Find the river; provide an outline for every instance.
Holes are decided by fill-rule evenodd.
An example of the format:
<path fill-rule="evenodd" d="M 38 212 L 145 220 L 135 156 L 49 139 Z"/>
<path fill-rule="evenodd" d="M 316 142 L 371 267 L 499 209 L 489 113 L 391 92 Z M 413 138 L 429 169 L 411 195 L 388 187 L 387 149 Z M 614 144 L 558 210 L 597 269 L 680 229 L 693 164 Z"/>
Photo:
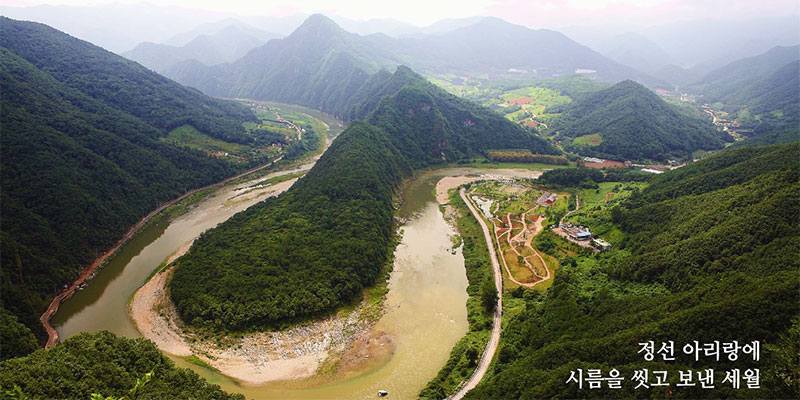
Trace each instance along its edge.
<path fill-rule="evenodd" d="M 385 305 L 387 310 L 374 329 L 387 333 L 396 347 L 393 355 L 379 365 L 373 365 L 358 376 L 331 382 L 318 380 L 274 383 L 255 387 L 242 386 L 227 377 L 173 356 L 178 365 L 192 369 L 211 382 L 220 385 L 225 391 L 242 393 L 249 398 L 326 398 L 359 399 L 375 398 L 377 390 L 388 389 L 391 398 L 414 398 L 445 363 L 453 346 L 467 331 L 466 294 L 467 280 L 460 248 L 451 253 L 450 236 L 456 232 L 445 222 L 432 192 L 437 181 L 443 177 L 495 171 L 458 168 L 430 172 L 410 182 L 402 192 L 404 202 L 399 213 L 409 221 L 402 227 L 403 235 L 396 252 Z M 265 197 L 262 193 L 245 201 L 231 202 L 231 198 L 242 193 L 252 182 L 222 187 L 186 214 L 173 220 L 150 226 L 126 244 L 90 283 L 88 287 L 64 303 L 51 322 L 63 340 L 77 333 L 107 330 L 126 337 L 140 337 L 126 310 L 126 302 L 161 262 L 205 231 Z"/>

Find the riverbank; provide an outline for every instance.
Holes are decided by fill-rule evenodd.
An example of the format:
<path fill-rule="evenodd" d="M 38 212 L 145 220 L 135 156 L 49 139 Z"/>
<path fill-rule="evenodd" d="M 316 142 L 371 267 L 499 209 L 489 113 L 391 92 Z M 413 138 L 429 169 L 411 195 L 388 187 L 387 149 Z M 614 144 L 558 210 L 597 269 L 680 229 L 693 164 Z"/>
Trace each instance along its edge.
<path fill-rule="evenodd" d="M 469 285 L 467 289 L 468 295 L 467 306 L 469 329 L 453 348 L 447 362 L 434 379 L 429 382 L 418 396 L 424 398 L 445 398 L 449 396 L 462 397 L 469 388 L 473 387 L 486 371 L 499 341 L 499 317 L 493 313 L 488 312 L 481 306 L 481 293 L 483 285 L 493 282 L 502 296 L 502 285 L 497 283 L 493 266 L 496 261 L 492 259 L 480 224 L 458 191 L 461 186 L 476 181 L 505 179 L 511 177 L 537 178 L 542 172 L 519 169 L 494 169 L 491 173 L 469 174 L 446 176 L 439 180 L 435 187 L 435 195 L 438 203 L 443 209 L 444 217 L 456 230 L 461 237 L 462 248 Z M 498 303 L 501 311 L 502 303 L 498 298 Z M 488 346 L 491 341 L 495 346 Z"/>
<path fill-rule="evenodd" d="M 301 324 L 288 330 L 270 331 L 229 336 L 222 340 L 188 328 L 180 319 L 174 305 L 169 298 L 168 283 L 173 270 L 179 264 L 171 264 L 192 247 L 189 241 L 165 261 L 167 268 L 157 273 L 135 292 L 128 305 L 128 313 L 142 336 L 154 342 L 163 351 L 174 356 L 189 357 L 245 385 L 262 385 L 270 382 L 311 378 L 319 373 L 347 375 L 360 371 L 388 358 L 393 350 L 391 338 L 383 332 L 373 331 L 373 327 L 382 314 L 382 301 L 368 295 L 361 303 L 323 319 Z M 270 186 L 269 195 L 276 195 L 288 189 L 297 179 L 291 179 Z M 265 193 L 245 193 L 248 197 Z M 385 288 L 385 282 L 375 286 Z M 384 291 L 378 290 L 380 297 Z"/>
<path fill-rule="evenodd" d="M 63 291 L 54 297 L 47 308 L 40 317 L 40 321 L 48 336 L 45 346 L 46 350 L 59 341 L 59 333 L 51 326 L 50 322 L 62 303 L 70 298 L 89 280 L 93 279 L 101 266 L 109 259 L 126 243 L 131 239 L 152 219 L 174 205 L 198 193 L 212 189 L 219 188 L 233 181 L 275 165 L 283 156 L 276 159 L 266 164 L 251 169 L 213 184 L 191 190 L 176 198 L 161 205 L 144 217 L 125 234 L 114 246 L 99 257 L 89 266 L 80 272 L 79 277 Z"/>
<path fill-rule="evenodd" d="M 144 337 L 152 341 L 163 351 L 169 354 L 182 357 L 195 357 L 215 370 L 245 385 L 261 385 L 276 381 L 305 379 L 314 376 L 323 364 L 336 364 L 337 369 L 348 371 L 364 368 L 364 358 L 378 360 L 391 354 L 392 344 L 387 335 L 370 331 L 377 319 L 368 316 L 370 308 L 364 301 L 350 312 L 343 315 L 336 315 L 281 331 L 260 332 L 229 338 L 221 345 L 210 339 L 204 339 L 201 334 L 190 330 L 181 322 L 173 303 L 169 300 L 168 283 L 176 264 L 157 274 L 135 293 L 129 305 L 129 312 L 137 328 Z"/>

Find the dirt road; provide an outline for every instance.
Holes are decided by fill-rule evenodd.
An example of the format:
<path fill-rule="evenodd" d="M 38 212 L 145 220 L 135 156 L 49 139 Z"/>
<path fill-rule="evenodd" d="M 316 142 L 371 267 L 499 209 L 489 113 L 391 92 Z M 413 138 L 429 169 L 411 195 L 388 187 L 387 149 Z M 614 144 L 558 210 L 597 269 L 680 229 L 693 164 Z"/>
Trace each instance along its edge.
<path fill-rule="evenodd" d="M 460 400 L 471 390 L 476 386 L 487 372 L 499 344 L 500 337 L 502 310 L 502 275 L 496 252 L 492 240 L 492 236 L 487 225 L 466 195 L 464 188 L 460 188 L 460 195 L 462 200 L 466 203 L 474 217 L 477 219 L 483 231 L 492 262 L 495 285 L 499 294 L 493 319 L 493 326 L 490 338 L 474 372 L 470 377 L 449 399 L 456 400 Z"/>

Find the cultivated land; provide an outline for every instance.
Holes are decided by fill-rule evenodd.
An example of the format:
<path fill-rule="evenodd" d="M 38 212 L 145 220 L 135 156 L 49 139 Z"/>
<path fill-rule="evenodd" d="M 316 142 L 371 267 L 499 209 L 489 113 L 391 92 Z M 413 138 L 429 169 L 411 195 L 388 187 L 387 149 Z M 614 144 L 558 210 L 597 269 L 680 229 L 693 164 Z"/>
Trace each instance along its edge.
<path fill-rule="evenodd" d="M 470 192 L 474 201 L 485 204 L 484 215 L 492 225 L 492 238 L 502 255 L 500 259 L 507 281 L 506 286 L 511 288 L 519 286 L 529 288 L 540 287 L 545 288 L 549 286 L 558 263 L 550 257 L 543 256 L 533 243 L 535 239 L 552 220 L 552 210 L 562 211 L 566 208 L 568 195 L 564 193 L 556 194 L 557 200 L 550 205 L 539 200 L 547 191 L 522 182 L 490 182 L 478 183 Z M 550 207 L 551 213 L 545 212 Z"/>

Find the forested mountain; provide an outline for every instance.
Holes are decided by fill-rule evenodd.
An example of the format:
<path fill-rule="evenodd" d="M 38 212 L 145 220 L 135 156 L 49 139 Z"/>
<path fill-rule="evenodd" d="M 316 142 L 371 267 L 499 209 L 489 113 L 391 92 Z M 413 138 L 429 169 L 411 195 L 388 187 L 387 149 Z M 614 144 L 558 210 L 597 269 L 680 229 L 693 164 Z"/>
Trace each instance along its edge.
<path fill-rule="evenodd" d="M 658 398 L 662 397 L 699 398 L 751 397 L 756 398 L 796 398 L 798 393 L 797 370 L 797 345 L 800 335 L 797 296 L 800 279 L 800 234 L 796 228 L 800 209 L 800 143 L 788 145 L 727 150 L 689 166 L 652 178 L 650 186 L 611 211 L 613 223 L 625 233 L 619 249 L 575 261 L 565 259 L 546 295 L 527 297 L 525 310 L 513 318 L 505 329 L 493 375 L 468 394 L 466 398 Z M 718 359 L 701 355 L 697 360 L 680 349 L 685 344 L 735 341 L 742 344 L 760 341 L 760 361 L 740 352 L 736 362 L 723 355 Z M 599 368 L 605 377 L 615 367 L 625 379 L 621 389 L 578 389 L 577 384 L 565 383 L 573 370 Z M 714 388 L 676 387 L 680 371 L 714 369 Z M 725 379 L 725 370 L 759 368 L 760 388 L 735 389 Z M 657 353 L 652 361 L 645 361 L 639 343 L 653 341 L 657 351 L 661 343 L 673 341 L 675 361 L 665 361 Z M 637 386 L 633 371 L 646 368 L 651 372 L 649 383 L 655 382 L 653 371 L 666 371 L 670 386 Z"/>
<path fill-rule="evenodd" d="M 390 69 L 402 64 L 425 73 L 509 74 L 511 68 L 525 70 L 528 78 L 545 78 L 575 74 L 577 69 L 594 70 L 598 79 L 614 82 L 627 78 L 653 83 L 654 79 L 617 63 L 555 31 L 533 30 L 494 18 L 484 18 L 471 25 L 448 32 L 417 38 L 396 39 L 382 34 L 362 36 L 346 32 L 327 17 L 317 14 L 310 17 L 292 34 L 281 40 L 274 40 L 252 51 L 234 63 L 208 67 L 194 60 L 176 64 L 164 73 L 184 84 L 197 88 L 210 95 L 226 97 L 241 97 L 297 103 L 331 112 L 347 103 L 350 96 L 357 91 L 370 75 L 382 68 Z"/>
<path fill-rule="evenodd" d="M 419 71 L 442 73 L 508 73 L 509 68 L 527 71 L 531 76 L 544 78 L 575 74 L 577 69 L 595 70 L 597 78 L 603 81 L 614 82 L 624 79 L 643 80 L 653 82 L 653 78 L 617 63 L 558 32 L 545 29 L 535 30 L 519 25 L 515 25 L 498 18 L 486 17 L 474 24 L 448 32 L 417 39 L 408 39 L 400 41 L 402 51 L 407 54 L 409 64 Z"/>
<path fill-rule="evenodd" d="M 233 63 L 207 68 L 195 62 L 187 62 L 170 72 L 178 81 L 216 96 L 264 99 L 300 104 L 328 111 L 335 105 L 340 105 L 366 81 L 369 75 L 384 67 L 392 67 L 400 64 L 390 54 L 374 46 L 362 37 L 342 30 L 333 21 L 321 15 L 312 15 L 294 32 L 284 39 L 271 41 L 247 54 L 247 56 Z"/>
<path fill-rule="evenodd" d="M 183 320 L 192 325 L 220 329 L 241 330 L 320 315 L 360 295 L 363 287 L 374 282 L 387 258 L 393 227 L 392 197 L 399 183 L 414 170 L 480 154 L 490 148 L 527 148 L 536 153 L 554 153 L 555 148 L 494 112 L 448 94 L 405 67 L 399 67 L 386 85 L 374 85 L 369 99 L 381 98 L 364 122 L 354 121 L 333 143 L 308 174 L 281 196 L 259 203 L 202 235 L 187 254 L 180 258 L 170 285 L 170 293 Z"/>
<path fill-rule="evenodd" d="M 774 144 L 792 143 L 790 142 L 800 141 L 800 128 L 769 132 L 743 140 L 737 142 L 731 145 L 729 148 L 762 146 Z"/>
<path fill-rule="evenodd" d="M 54 294 L 103 251 L 111 247 L 126 231 L 151 210 L 191 188 L 213 183 L 247 167 L 207 157 L 205 153 L 171 145 L 159 140 L 176 127 L 188 125 L 209 136 L 229 142 L 248 143 L 254 140 L 243 128 L 242 121 L 255 119 L 251 112 L 238 104 L 212 99 L 192 89 L 183 87 L 128 60 L 41 24 L 1 18 L 0 50 L 2 54 L 0 140 L 2 187 L 0 191 L 0 216 L 2 220 L 2 307 L 11 311 L 25 325 L 40 334 L 38 314 Z"/>
<path fill-rule="evenodd" d="M 285 36 L 279 32 L 267 29 L 261 29 L 249 23 L 244 22 L 238 18 L 227 18 L 217 21 L 200 24 L 192 29 L 175 35 L 160 43 L 171 46 L 182 47 L 186 45 L 196 38 L 203 36 L 213 36 L 225 30 L 232 28 L 249 36 L 255 38 L 264 43 L 274 38 Z M 292 29 L 296 28 L 302 20 L 300 19 Z M 269 24 L 262 24 L 258 25 L 269 27 Z M 284 18 L 288 20 L 292 18 L 288 17 Z"/>
<path fill-rule="evenodd" d="M 146 42 L 139 44 L 136 48 L 121 54 L 127 58 L 133 60 L 161 74 L 171 71 L 173 65 L 188 60 L 196 60 L 204 65 L 209 66 L 235 61 L 245 55 L 248 51 L 265 43 L 270 39 L 276 38 L 279 36 L 266 34 L 258 37 L 246 31 L 235 25 L 230 25 L 213 34 L 199 36 L 182 46 L 175 46 Z"/>
<path fill-rule="evenodd" d="M 597 48 L 598 51 L 613 60 L 623 65 L 629 66 L 648 74 L 653 74 L 671 62 L 671 57 L 660 46 L 643 36 L 632 32 L 622 34 L 618 35 L 605 42 L 602 46 Z"/>
<path fill-rule="evenodd" d="M 719 101 L 727 103 L 726 98 L 740 89 L 768 76 L 774 73 L 789 63 L 800 60 L 800 45 L 794 46 L 781 46 L 775 47 L 764 53 L 756 56 L 740 59 L 712 71 L 708 73 L 688 88 L 691 92 L 701 94 L 704 102 L 711 103 Z"/>
<path fill-rule="evenodd" d="M 632 81 L 623 81 L 613 86 L 587 95 L 566 106 L 564 111 L 552 125 L 564 137 L 566 149 L 617 160 L 662 159 L 672 156 L 685 156 L 698 149 L 713 149 L 720 148 L 724 142 L 732 139 L 726 134 L 718 131 L 709 121 L 667 103 L 648 89 Z M 583 136 L 599 134 L 594 143 L 584 144 L 573 139 Z"/>
<path fill-rule="evenodd" d="M 138 3 L 101 3 L 77 5 L 45 4 L 26 7 L 16 7 L 4 5 L 0 14 L 13 19 L 40 22 L 116 53 L 127 51 L 144 41 L 159 42 L 179 33 L 194 28 L 199 23 L 220 19 L 218 14 L 195 8 L 189 9 L 142 2 Z"/>
<path fill-rule="evenodd" d="M 25 357 L 11 360 L 0 364 L 0 387 L 11 392 L 5 392 L 7 398 L 57 399 L 90 399 L 93 394 L 98 394 L 105 398 L 172 399 L 185 398 L 205 400 L 245 399 L 242 395 L 231 395 L 224 392 L 216 385 L 209 384 L 194 372 L 187 369 L 179 368 L 149 340 L 120 338 L 106 331 L 93 334 L 80 334 L 49 350 L 39 350 Z M 131 396 L 131 390 L 137 386 L 137 380 L 144 383 L 137 388 L 135 396 Z M 20 387 L 21 395 L 12 394 L 14 385 Z M 151 372 L 150 379 L 145 377 Z"/>

